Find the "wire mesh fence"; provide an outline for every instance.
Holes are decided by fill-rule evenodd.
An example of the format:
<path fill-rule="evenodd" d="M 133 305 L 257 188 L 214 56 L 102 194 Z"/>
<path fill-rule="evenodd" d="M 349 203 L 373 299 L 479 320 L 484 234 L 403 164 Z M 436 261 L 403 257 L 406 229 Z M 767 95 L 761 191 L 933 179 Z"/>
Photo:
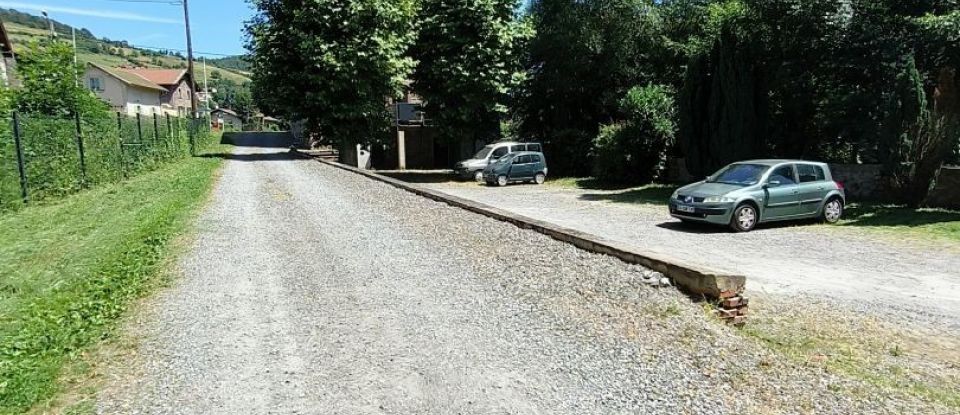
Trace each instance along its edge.
<path fill-rule="evenodd" d="M 56 117 L 13 113 L 0 118 L 0 211 L 14 210 L 26 204 L 57 198 L 93 186 L 126 178 L 157 167 L 165 162 L 194 154 L 197 150 L 210 144 L 210 124 L 207 118 L 189 119 L 160 114 L 129 116 L 118 113 L 111 116 L 88 116 Z"/>

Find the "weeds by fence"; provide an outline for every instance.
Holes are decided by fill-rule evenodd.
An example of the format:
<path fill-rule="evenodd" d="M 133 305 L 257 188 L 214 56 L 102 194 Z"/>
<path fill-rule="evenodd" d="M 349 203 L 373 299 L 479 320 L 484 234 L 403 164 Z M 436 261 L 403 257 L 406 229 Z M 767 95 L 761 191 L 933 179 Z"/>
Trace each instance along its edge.
<path fill-rule="evenodd" d="M 208 118 L 192 119 L 160 115 L 130 117 L 117 113 L 112 116 L 78 116 L 67 118 L 13 113 L 0 120 L 0 211 L 14 210 L 24 205 L 60 197 L 99 184 L 120 180 L 154 168 L 165 162 L 190 155 L 210 144 L 210 124 Z"/>

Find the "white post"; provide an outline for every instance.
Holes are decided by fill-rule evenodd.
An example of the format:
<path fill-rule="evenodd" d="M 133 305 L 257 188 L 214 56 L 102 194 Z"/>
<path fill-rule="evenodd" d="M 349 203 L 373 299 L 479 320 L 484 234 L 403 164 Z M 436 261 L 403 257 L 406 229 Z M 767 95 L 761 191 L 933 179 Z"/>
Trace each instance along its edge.
<path fill-rule="evenodd" d="M 74 56 L 74 67 L 75 81 L 77 86 L 80 86 L 80 82 L 79 75 L 76 68 L 78 65 L 77 49 L 76 32 L 75 27 L 72 27 L 72 37 Z"/>
<path fill-rule="evenodd" d="M 398 128 L 397 132 L 398 152 L 398 167 L 401 171 L 406 169 L 405 137 L 405 132 Z"/>
<path fill-rule="evenodd" d="M 205 61 L 205 57 L 202 57 L 203 66 L 204 86 L 204 104 L 205 112 L 209 113 L 209 91 L 207 83 L 207 70 Z"/>

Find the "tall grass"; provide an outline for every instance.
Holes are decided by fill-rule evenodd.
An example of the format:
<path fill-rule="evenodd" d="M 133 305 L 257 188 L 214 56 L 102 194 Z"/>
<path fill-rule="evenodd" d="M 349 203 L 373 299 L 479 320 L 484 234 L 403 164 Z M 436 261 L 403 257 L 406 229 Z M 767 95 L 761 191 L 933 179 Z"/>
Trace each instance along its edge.
<path fill-rule="evenodd" d="M 83 189 L 131 177 L 154 169 L 168 161 L 185 157 L 190 154 L 191 134 L 198 147 L 212 143 L 207 120 L 196 120 L 196 126 L 191 126 L 191 120 L 162 116 L 133 117 L 101 114 L 81 117 L 79 124 L 80 136 L 83 143 L 85 168 L 81 169 L 79 145 L 76 119 L 28 114 L 20 114 L 18 122 L 29 203 L 40 203 L 65 196 Z M 13 128 L 13 115 L 0 120 L 0 211 L 18 210 L 23 204 Z"/>
<path fill-rule="evenodd" d="M 171 242 L 186 230 L 209 190 L 221 159 L 213 157 L 191 157 L 175 163 L 170 163 L 127 180 L 103 185 L 41 206 L 32 206 L 0 216 L 0 414 L 22 413 L 57 393 L 57 379 L 62 368 L 78 357 L 83 350 L 106 336 L 131 301 L 144 293 L 161 274 L 166 261 L 177 252 Z M 57 172 L 60 165 L 51 162 L 47 165 L 51 172 Z M 63 172 L 69 173 L 69 163 L 64 163 Z"/>

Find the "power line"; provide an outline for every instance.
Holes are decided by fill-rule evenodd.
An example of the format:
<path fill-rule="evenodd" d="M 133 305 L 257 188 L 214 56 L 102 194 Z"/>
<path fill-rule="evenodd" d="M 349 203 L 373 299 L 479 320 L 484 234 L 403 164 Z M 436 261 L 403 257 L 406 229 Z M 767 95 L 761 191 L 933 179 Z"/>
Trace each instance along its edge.
<path fill-rule="evenodd" d="M 133 44 L 128 44 L 129 46 L 139 48 L 153 50 L 162 50 L 178 52 L 187 52 L 183 49 L 179 49 L 163 47 L 152 46 Z M 241 56 L 244 54 L 226 54 L 220 53 L 206 52 L 194 51 L 194 54 L 200 55 L 215 56 L 228 57 L 237 56 Z"/>
<path fill-rule="evenodd" d="M 128 3 L 153 3 L 160 4 L 181 5 L 183 1 L 169 0 L 100 0 L 103 1 L 121 2 Z"/>

